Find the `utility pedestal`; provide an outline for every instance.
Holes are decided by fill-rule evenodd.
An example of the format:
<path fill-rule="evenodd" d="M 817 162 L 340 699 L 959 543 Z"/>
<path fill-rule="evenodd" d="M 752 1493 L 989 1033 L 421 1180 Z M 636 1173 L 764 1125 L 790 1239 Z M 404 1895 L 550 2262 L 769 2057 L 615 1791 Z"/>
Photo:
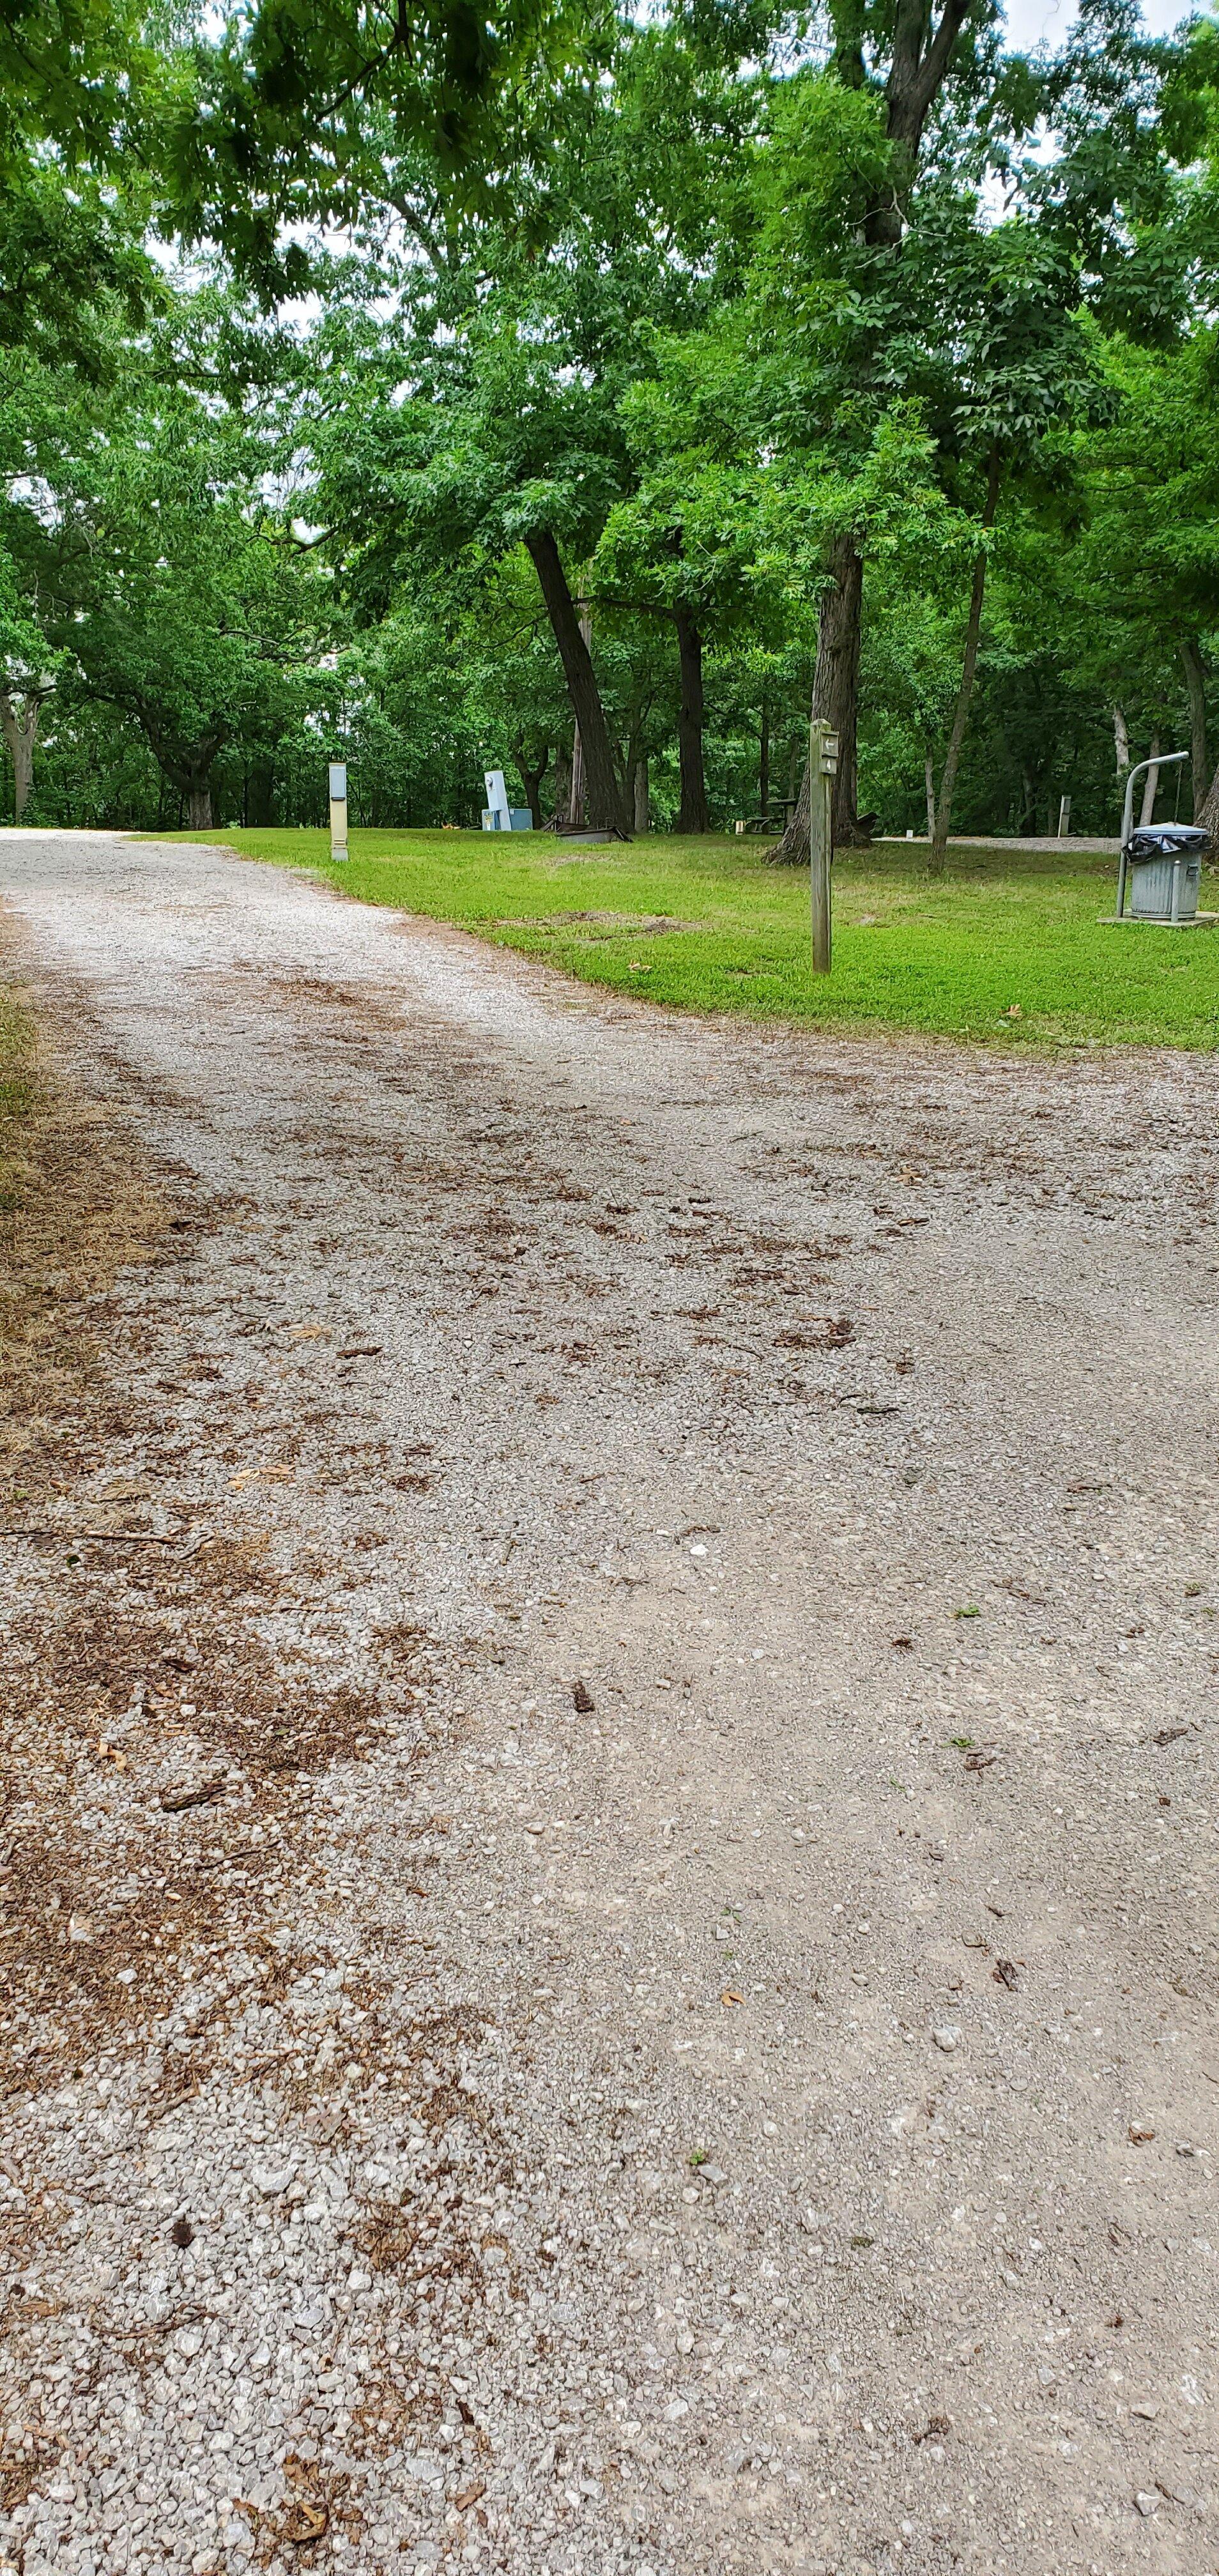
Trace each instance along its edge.
<path fill-rule="evenodd" d="M 329 812 L 332 862 L 345 862 L 348 858 L 348 831 L 347 772 L 345 763 L 329 763 Z"/>

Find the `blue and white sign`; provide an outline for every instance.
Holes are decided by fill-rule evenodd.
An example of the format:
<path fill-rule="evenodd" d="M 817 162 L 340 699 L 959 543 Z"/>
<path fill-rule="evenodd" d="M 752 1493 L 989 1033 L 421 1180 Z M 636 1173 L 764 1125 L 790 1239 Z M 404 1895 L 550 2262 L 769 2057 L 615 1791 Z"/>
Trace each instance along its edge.
<path fill-rule="evenodd" d="M 329 797 L 331 802 L 345 803 L 347 799 L 347 769 L 344 763 L 334 762 L 329 764 Z"/>

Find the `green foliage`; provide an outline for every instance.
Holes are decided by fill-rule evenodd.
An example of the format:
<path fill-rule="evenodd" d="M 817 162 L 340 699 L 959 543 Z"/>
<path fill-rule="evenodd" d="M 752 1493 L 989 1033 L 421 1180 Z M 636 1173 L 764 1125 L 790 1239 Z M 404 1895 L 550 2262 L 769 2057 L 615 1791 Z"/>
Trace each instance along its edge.
<path fill-rule="evenodd" d="M 430 200 L 441 232 L 468 207 L 484 214 L 513 197 L 503 174 L 547 149 L 547 112 L 557 86 L 584 61 L 595 67 L 603 35 L 596 10 L 561 0 L 499 0 L 484 9 L 464 0 L 406 10 L 393 0 L 257 0 L 229 18 L 218 40 L 195 42 L 196 93 L 173 129 L 171 164 L 174 209 L 188 240 L 221 239 L 241 272 L 270 291 L 300 287 L 310 272 L 308 252 L 284 236 L 290 228 L 340 225 L 360 234 L 372 215 L 412 191 Z"/>

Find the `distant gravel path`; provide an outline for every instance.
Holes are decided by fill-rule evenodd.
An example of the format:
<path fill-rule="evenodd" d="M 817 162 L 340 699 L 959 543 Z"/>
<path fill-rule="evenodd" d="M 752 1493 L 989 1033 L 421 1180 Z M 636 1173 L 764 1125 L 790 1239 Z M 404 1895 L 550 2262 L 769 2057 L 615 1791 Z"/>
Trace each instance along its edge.
<path fill-rule="evenodd" d="M 1214 1061 L 1147 1053 L 1067 1065 L 705 1025 L 596 996 L 533 964 L 206 847 L 4 835 L 0 878 L 77 1080 L 124 1119 L 181 1210 L 161 1255 L 124 1273 L 104 1315 L 106 1376 L 70 1425 L 46 1424 L 45 1539 L 10 1500 L 0 1552 L 14 1714 L 0 2210 L 5 2236 L 0 2566 L 36 2576 L 304 2567 L 696 2576 L 754 2570 L 1065 2576 L 1216 2567 L 1216 1574 Z"/>

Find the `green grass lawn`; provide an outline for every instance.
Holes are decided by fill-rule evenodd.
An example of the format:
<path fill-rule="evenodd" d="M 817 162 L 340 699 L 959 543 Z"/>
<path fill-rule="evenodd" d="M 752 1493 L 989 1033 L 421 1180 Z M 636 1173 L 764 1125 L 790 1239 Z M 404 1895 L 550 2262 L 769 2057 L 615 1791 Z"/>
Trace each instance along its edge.
<path fill-rule="evenodd" d="M 736 1013 L 764 1021 L 915 1030 L 1007 1046 L 1149 1043 L 1208 1049 L 1219 1047 L 1219 932 L 1105 928 L 1098 917 L 1113 906 L 1115 861 L 1096 855 L 952 850 L 946 878 L 932 882 L 922 853 L 896 844 L 835 862 L 833 973 L 818 979 L 810 971 L 808 874 L 764 865 L 760 843 L 658 837 L 570 853 L 549 834 L 492 835 L 461 831 L 352 832 L 349 863 L 332 867 L 324 830 L 231 830 L 205 835 L 257 860 L 312 870 L 352 897 L 445 921 L 553 964 L 586 982 L 681 1009 Z M 1202 906 L 1219 909 L 1219 879 L 1204 871 Z"/>

